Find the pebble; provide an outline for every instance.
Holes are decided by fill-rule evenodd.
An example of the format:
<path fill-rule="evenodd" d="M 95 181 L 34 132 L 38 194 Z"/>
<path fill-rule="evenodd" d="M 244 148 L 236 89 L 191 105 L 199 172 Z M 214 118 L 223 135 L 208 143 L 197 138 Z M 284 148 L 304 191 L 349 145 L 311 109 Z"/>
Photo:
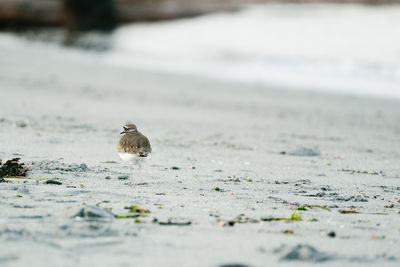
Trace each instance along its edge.
<path fill-rule="evenodd" d="M 50 184 L 61 185 L 62 183 L 62 182 L 54 180 L 48 180 L 43 183 L 45 184 Z"/>
<path fill-rule="evenodd" d="M 106 209 L 100 207 L 94 206 L 85 206 L 87 207 L 83 207 L 74 217 L 87 218 L 102 218 L 111 219 L 115 218 L 115 215 L 110 211 Z"/>

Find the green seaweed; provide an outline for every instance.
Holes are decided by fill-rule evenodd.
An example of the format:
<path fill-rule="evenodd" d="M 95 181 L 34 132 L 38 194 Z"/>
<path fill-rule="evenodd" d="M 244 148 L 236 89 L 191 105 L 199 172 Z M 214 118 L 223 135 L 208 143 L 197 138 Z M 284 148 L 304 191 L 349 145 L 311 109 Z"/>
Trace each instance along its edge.
<path fill-rule="evenodd" d="M 306 206 L 302 205 L 303 206 L 299 206 L 297 209 L 297 210 L 304 211 L 308 210 Z"/>
<path fill-rule="evenodd" d="M 220 191 L 221 189 L 217 186 L 215 186 L 214 189 L 216 191 Z"/>
<path fill-rule="evenodd" d="M 121 215 L 117 215 L 116 218 L 119 219 L 125 219 L 132 218 L 136 218 L 140 216 L 140 214 L 119 214 Z"/>
<path fill-rule="evenodd" d="M 302 217 L 300 213 L 297 211 L 296 211 L 292 213 L 289 218 L 275 217 L 263 217 L 262 216 L 261 221 L 302 221 Z"/>
<path fill-rule="evenodd" d="M 22 195 L 18 194 L 17 197 L 24 197 Z"/>
<path fill-rule="evenodd" d="M 145 208 L 139 206 L 136 204 L 132 204 L 132 205 L 124 207 L 124 208 L 129 210 L 129 212 L 136 213 L 150 213 L 150 210 L 147 209 L 143 209 Z"/>
<path fill-rule="evenodd" d="M 155 206 L 159 209 L 163 209 L 163 204 L 159 203 L 154 203 Z"/>
<path fill-rule="evenodd" d="M 350 210 L 352 209 L 348 210 L 344 210 L 342 209 L 337 211 L 342 214 L 351 214 L 360 213 L 355 210 Z"/>
<path fill-rule="evenodd" d="M 301 214 L 297 211 L 296 211 L 292 213 L 290 217 L 290 220 L 295 221 L 301 221 L 302 219 Z"/>
<path fill-rule="evenodd" d="M 315 222 L 319 220 L 315 218 L 314 218 L 313 218 L 308 221 L 310 222 Z"/>

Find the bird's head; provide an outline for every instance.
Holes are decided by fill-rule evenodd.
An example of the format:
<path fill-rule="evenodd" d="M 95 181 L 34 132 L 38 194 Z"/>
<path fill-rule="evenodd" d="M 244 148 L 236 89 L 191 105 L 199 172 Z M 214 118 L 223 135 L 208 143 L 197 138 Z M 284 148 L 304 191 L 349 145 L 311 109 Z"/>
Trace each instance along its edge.
<path fill-rule="evenodd" d="M 137 129 L 136 125 L 132 124 L 127 124 L 123 126 L 123 131 L 119 134 L 125 134 L 125 133 L 137 131 Z"/>

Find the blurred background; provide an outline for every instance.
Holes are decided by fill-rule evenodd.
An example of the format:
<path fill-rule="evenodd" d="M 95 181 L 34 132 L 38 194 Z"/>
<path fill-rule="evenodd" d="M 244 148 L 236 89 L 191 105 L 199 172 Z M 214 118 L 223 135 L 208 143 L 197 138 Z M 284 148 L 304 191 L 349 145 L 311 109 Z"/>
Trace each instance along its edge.
<path fill-rule="evenodd" d="M 136 69 L 190 75 L 238 83 L 304 90 L 324 91 L 391 98 L 400 96 L 400 0 L 290 0 L 286 1 L 252 0 L 0 0 L 0 48 L 22 45 L 36 46 L 37 51 L 58 47 L 60 53 L 69 50 L 79 50 L 80 56 L 96 54 L 96 59 L 107 65 Z"/>

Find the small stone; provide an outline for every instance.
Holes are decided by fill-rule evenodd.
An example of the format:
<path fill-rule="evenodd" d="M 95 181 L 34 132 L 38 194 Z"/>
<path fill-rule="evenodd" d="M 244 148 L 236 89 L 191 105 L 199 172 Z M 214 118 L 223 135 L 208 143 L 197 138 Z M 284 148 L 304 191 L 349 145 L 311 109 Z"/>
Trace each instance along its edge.
<path fill-rule="evenodd" d="M 106 209 L 101 208 L 96 206 L 87 206 L 83 208 L 73 217 L 86 218 L 102 218 L 111 219 L 115 218 L 115 215 L 110 211 Z"/>
<path fill-rule="evenodd" d="M 79 165 L 79 168 L 83 171 L 87 171 L 88 170 L 88 166 L 84 163 L 83 163 Z"/>
<path fill-rule="evenodd" d="M 176 166 L 171 167 L 172 170 L 180 170 L 180 168 Z"/>
<path fill-rule="evenodd" d="M 24 128 L 28 126 L 28 124 L 26 122 L 22 121 L 17 121 L 16 124 L 17 127 Z"/>
<path fill-rule="evenodd" d="M 118 176 L 118 179 L 121 180 L 125 180 L 129 179 L 129 176 L 128 175 L 124 175 L 122 176 Z"/>
<path fill-rule="evenodd" d="M 62 182 L 55 180 L 48 180 L 43 183 L 45 184 L 49 184 L 62 185 Z"/>
<path fill-rule="evenodd" d="M 332 231 L 328 233 L 327 236 L 333 238 L 337 235 L 336 234 L 334 231 Z"/>
<path fill-rule="evenodd" d="M 106 176 L 105 179 L 110 180 L 111 178 L 111 176 Z"/>

